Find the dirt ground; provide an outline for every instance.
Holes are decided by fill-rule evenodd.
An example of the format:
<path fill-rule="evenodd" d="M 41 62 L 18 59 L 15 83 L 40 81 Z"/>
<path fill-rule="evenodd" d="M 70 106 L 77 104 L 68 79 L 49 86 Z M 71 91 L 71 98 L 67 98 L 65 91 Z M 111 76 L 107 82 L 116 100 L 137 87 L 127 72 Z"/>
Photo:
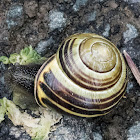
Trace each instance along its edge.
<path fill-rule="evenodd" d="M 139 69 L 140 70 L 140 0 L 109 0 L 111 1 L 103 0 L 38 0 L 0 0 L 0 56 L 4 55 L 8 57 L 11 53 L 18 52 L 27 45 L 32 45 L 40 55 L 48 57 L 48 58 L 57 51 L 59 45 L 63 39 L 72 34 L 85 32 L 96 33 L 105 37 L 115 44 L 121 52 L 125 49 L 130 55 Z M 128 140 L 140 140 L 140 88 L 129 69 L 128 77 L 129 79 L 126 94 L 126 99 L 122 99 L 118 105 L 114 108 L 112 112 L 104 116 L 95 118 L 88 119 L 75 117 L 65 114 L 61 122 L 61 126 L 57 130 L 50 134 L 50 140 Z M 16 132 L 21 130 L 20 126 L 15 127 L 10 120 L 5 116 L 6 119 L 0 125 L 0 140 L 31 140 L 30 136 L 25 132 L 23 132 L 18 136 L 11 134 L 11 128 L 15 128 L 14 131 Z M 0 98 L 5 97 L 12 100 L 12 95 L 5 84 L 3 74 L 7 68 L 4 64 L 0 63 Z"/>

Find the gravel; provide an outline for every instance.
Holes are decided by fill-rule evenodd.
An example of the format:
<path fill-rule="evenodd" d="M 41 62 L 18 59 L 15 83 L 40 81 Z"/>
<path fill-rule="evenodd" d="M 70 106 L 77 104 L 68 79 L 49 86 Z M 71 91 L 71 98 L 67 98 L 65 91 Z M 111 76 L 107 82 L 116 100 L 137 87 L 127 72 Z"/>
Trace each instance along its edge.
<path fill-rule="evenodd" d="M 55 0 L 57 1 L 51 0 L 46 1 L 44 0 L 32 0 L 28 1 L 16 0 L 1 0 L 0 3 L 0 56 L 4 55 L 9 56 L 11 53 L 18 52 L 26 46 L 31 45 L 43 56 L 49 57 L 55 53 L 63 39 L 72 34 L 84 32 L 96 33 L 104 36 L 117 46 L 121 52 L 125 49 L 130 55 L 139 69 L 140 71 L 140 15 L 140 0 L 113 0 L 109 1 L 105 0 Z M 122 99 L 118 105 L 108 114 L 104 116 L 90 119 L 74 117 L 74 116 L 64 114 L 61 122 L 61 126 L 55 131 L 50 134 L 50 140 L 105 140 L 139 140 L 140 129 L 140 88 L 130 70 L 128 70 L 128 84 L 126 92 L 126 99 Z M 19 127 L 21 126 L 15 127 L 6 115 L 5 120 L 0 125 L 0 140 L 31 140 L 30 136 Z M 12 96 L 11 92 L 5 83 L 3 75 L 9 67 L 0 63 L 0 98 L 6 97 L 11 100 Z M 14 132 L 17 135 L 13 135 Z"/>

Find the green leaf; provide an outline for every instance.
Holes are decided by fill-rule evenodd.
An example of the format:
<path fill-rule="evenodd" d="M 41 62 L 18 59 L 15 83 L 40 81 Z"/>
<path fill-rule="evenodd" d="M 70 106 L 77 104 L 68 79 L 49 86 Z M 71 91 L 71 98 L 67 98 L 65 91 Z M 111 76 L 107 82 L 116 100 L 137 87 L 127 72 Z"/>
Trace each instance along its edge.
<path fill-rule="evenodd" d="M 43 140 L 48 139 L 48 136 L 51 130 L 51 127 L 55 125 L 54 124 L 59 122 L 59 121 L 62 117 L 61 115 L 53 111 L 49 110 L 39 107 L 38 110 L 39 112 L 37 114 L 39 113 L 40 115 L 40 117 L 38 118 L 33 117 L 27 113 L 25 112 L 21 112 L 21 111 L 16 104 L 13 103 L 13 101 L 9 100 L 8 99 L 4 97 L 3 99 L 0 99 L 0 122 L 4 120 L 4 115 L 7 114 L 9 119 L 10 119 L 15 126 L 22 126 L 22 127 L 32 138 L 32 140 Z"/>
<path fill-rule="evenodd" d="M 42 64 L 46 59 L 45 57 L 41 57 L 32 47 L 33 46 L 30 46 L 26 47 L 19 52 L 21 53 L 17 54 L 18 53 L 11 54 L 9 58 L 5 56 L 1 56 L 0 58 L 0 62 L 1 60 L 4 64 L 8 64 L 13 63 L 11 64 L 19 63 L 21 65 L 27 65 L 32 63 L 33 64 Z"/>
<path fill-rule="evenodd" d="M 0 124 L 5 118 L 4 117 L 7 110 L 6 109 L 6 98 L 2 98 L 4 99 L 0 99 Z"/>
<path fill-rule="evenodd" d="M 9 64 L 9 60 L 8 57 L 4 56 L 1 56 L 0 58 L 0 62 L 3 62 L 5 64 Z"/>
<path fill-rule="evenodd" d="M 11 54 L 9 59 L 10 63 L 15 64 L 16 63 L 20 63 L 21 59 L 21 56 L 19 54 L 15 53 L 13 54 Z"/>

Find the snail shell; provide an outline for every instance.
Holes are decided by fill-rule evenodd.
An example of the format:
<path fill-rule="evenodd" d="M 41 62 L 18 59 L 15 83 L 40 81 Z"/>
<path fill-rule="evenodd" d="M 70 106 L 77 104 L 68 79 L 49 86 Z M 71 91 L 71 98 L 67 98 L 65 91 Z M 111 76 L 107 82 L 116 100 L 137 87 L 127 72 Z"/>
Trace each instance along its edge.
<path fill-rule="evenodd" d="M 121 54 L 117 48 L 111 42 L 104 38 L 98 35 L 94 34 L 85 33 L 83 34 L 76 34 L 69 37 L 64 40 L 60 46 L 56 54 L 52 56 L 49 60 L 44 63 L 38 72 L 35 79 L 35 86 L 34 91 L 36 100 L 38 104 L 47 107 L 47 104 L 51 104 L 61 109 L 66 112 L 77 116 L 86 117 L 94 117 L 103 115 L 108 113 L 119 101 L 124 95 L 127 82 L 126 73 L 127 75 L 125 62 Z"/>

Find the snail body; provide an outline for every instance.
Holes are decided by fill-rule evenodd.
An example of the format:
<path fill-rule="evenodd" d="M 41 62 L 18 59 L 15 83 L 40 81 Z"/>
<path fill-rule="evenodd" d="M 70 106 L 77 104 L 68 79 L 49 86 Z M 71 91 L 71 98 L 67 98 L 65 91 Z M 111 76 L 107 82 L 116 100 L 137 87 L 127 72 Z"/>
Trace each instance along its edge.
<path fill-rule="evenodd" d="M 104 38 L 100 36 L 95 34 L 84 33 L 82 34 L 76 34 L 69 37 L 64 40 L 61 44 L 56 54 L 47 60 L 41 67 L 36 75 L 34 83 L 34 92 L 35 98 L 38 104 L 45 107 L 50 104 L 66 112 L 77 116 L 86 117 L 94 117 L 104 115 L 111 111 L 112 108 L 118 103 L 125 93 L 125 89 L 127 84 L 127 74 L 125 62 L 121 54 L 117 48 L 111 42 Z"/>

